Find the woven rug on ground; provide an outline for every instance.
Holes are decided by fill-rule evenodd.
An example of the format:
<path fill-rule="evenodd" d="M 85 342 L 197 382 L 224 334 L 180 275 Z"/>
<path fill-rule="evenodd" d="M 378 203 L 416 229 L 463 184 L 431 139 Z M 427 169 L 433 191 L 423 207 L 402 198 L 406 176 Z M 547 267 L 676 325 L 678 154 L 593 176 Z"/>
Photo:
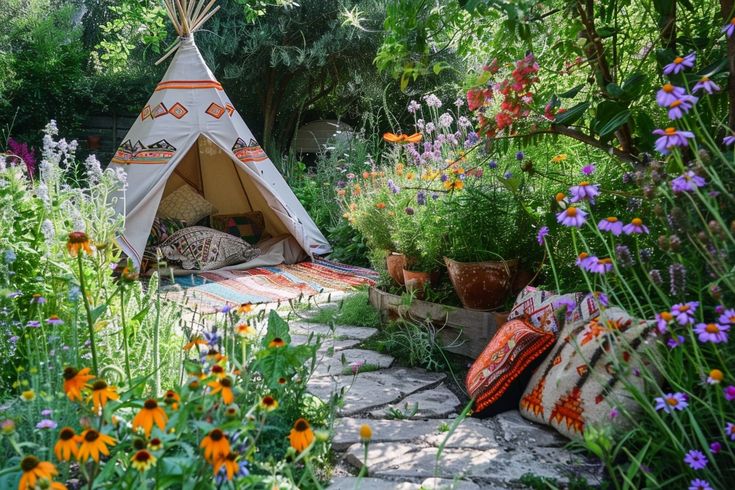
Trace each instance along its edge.
<path fill-rule="evenodd" d="M 186 304 L 191 307 L 196 306 L 201 310 L 218 309 L 226 305 L 237 305 L 245 303 L 271 303 L 290 300 L 301 297 L 305 299 L 317 295 L 345 291 L 357 286 L 375 284 L 379 275 L 371 270 L 316 258 L 313 262 L 304 262 L 296 264 L 257 268 L 241 271 L 210 271 L 174 278 L 179 289 L 165 293 L 169 299 Z"/>

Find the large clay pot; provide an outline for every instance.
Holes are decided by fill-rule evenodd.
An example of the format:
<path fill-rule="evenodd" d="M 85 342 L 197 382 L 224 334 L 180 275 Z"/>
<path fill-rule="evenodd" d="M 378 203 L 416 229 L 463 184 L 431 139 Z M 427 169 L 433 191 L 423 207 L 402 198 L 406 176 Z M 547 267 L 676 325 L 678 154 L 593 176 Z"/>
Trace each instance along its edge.
<path fill-rule="evenodd" d="M 93 134 L 87 136 L 88 149 L 91 150 L 98 150 L 101 146 L 101 139 L 102 139 L 101 135 Z"/>
<path fill-rule="evenodd" d="M 465 308 L 477 310 L 490 310 L 500 307 L 506 300 L 510 292 L 513 280 L 518 268 L 518 260 L 477 262 L 458 262 L 444 257 L 450 279 L 459 298 Z"/>
<path fill-rule="evenodd" d="M 416 271 L 411 271 L 404 269 L 402 271 L 404 279 L 405 287 L 408 292 L 414 292 L 416 297 L 423 300 L 424 296 L 425 288 L 437 284 L 439 279 L 439 272 L 437 271 L 431 273 Z"/>
<path fill-rule="evenodd" d="M 408 261 L 406 256 L 402 254 L 394 252 L 391 252 L 386 258 L 386 263 L 387 271 L 391 278 L 398 284 L 402 286 L 404 285 L 403 269 L 408 266 Z"/>

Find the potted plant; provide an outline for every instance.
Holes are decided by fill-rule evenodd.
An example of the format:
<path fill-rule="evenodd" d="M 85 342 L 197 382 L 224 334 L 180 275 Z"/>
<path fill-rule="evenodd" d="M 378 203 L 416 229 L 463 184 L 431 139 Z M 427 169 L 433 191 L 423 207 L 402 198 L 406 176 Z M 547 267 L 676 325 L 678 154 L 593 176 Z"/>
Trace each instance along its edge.
<path fill-rule="evenodd" d="M 532 240 L 531 219 L 514 193 L 506 187 L 484 180 L 467 186 L 462 192 L 451 195 L 442 202 L 445 210 L 442 214 L 446 224 L 447 255 L 444 259 L 452 285 L 464 307 L 469 309 L 486 310 L 496 309 L 504 303 L 512 289 L 514 280 L 519 270 L 519 257 L 528 251 Z"/>

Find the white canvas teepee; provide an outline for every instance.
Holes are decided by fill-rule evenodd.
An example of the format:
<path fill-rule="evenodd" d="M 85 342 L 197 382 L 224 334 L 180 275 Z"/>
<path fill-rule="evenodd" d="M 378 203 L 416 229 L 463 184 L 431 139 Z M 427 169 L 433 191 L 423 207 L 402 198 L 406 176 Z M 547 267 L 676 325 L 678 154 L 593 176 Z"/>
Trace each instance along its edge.
<path fill-rule="evenodd" d="M 122 167 L 127 172 L 128 187 L 126 194 L 117 200 L 115 209 L 126 217 L 124 234 L 118 239 L 124 251 L 139 267 L 150 230 L 162 197 L 185 183 L 193 187 L 222 214 L 229 214 L 262 211 L 270 235 L 291 234 L 309 256 L 328 253 L 332 250 L 327 241 L 296 197 L 282 176 L 259 145 L 204 61 L 194 42 L 193 34 L 218 8 L 212 9 L 215 0 L 206 5 L 201 0 L 196 6 L 194 0 L 164 0 L 165 5 L 180 38 L 168 55 L 175 53 L 169 68 L 115 154 L 110 165 Z"/>

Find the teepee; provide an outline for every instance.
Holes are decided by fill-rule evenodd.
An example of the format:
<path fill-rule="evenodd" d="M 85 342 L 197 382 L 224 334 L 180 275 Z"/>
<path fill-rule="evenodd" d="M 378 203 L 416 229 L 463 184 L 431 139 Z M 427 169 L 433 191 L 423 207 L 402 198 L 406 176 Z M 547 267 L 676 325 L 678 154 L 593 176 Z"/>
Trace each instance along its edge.
<path fill-rule="evenodd" d="M 173 54 L 170 66 L 113 157 L 110 166 L 123 168 L 127 174 L 128 190 L 115 201 L 116 212 L 125 215 L 125 229 L 119 240 L 122 250 L 139 266 L 160 200 L 184 184 L 191 186 L 223 215 L 259 211 L 263 213 L 267 230 L 271 236 L 290 234 L 309 256 L 331 252 L 329 244 L 271 161 L 255 140 L 251 132 L 204 61 L 194 41 L 193 33 L 220 8 L 213 8 L 215 0 L 163 0 L 167 12 L 179 36 L 178 41 L 159 62 Z"/>

